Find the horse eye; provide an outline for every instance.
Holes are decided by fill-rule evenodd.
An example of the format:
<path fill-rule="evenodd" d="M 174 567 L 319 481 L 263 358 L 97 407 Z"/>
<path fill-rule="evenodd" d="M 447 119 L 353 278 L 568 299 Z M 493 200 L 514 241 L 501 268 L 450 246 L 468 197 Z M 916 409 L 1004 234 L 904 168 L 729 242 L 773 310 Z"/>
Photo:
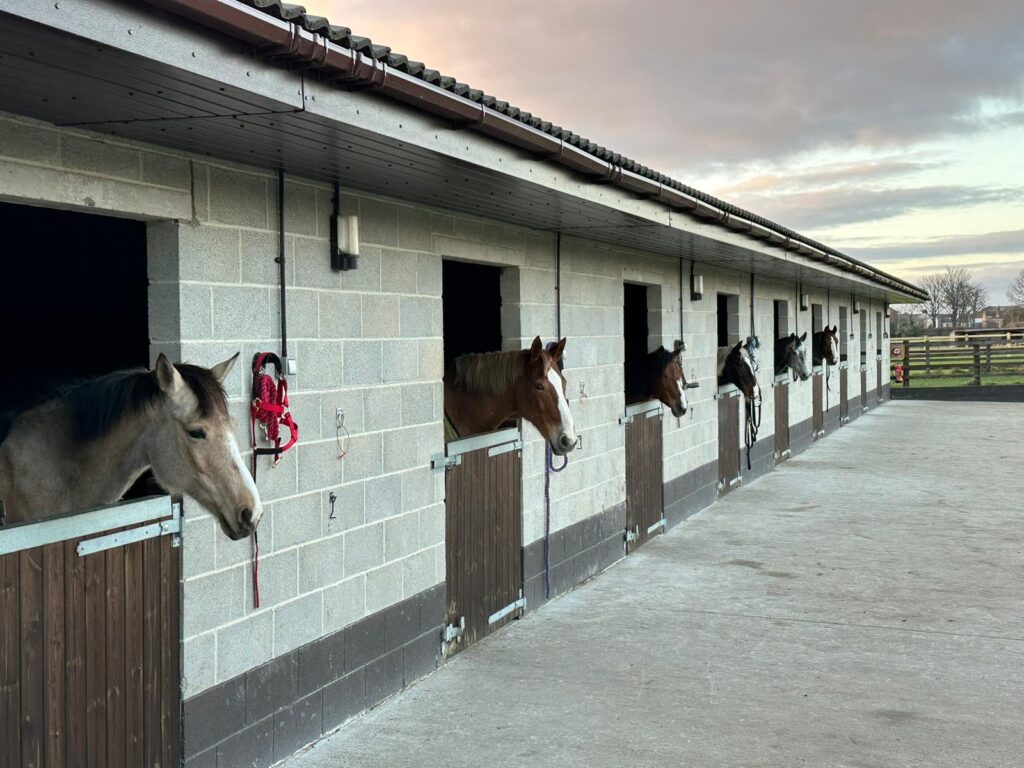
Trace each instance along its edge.
<path fill-rule="evenodd" d="M 544 383 L 542 382 L 538 382 L 534 384 L 534 388 L 540 391 L 544 390 Z"/>
<path fill-rule="evenodd" d="M 190 438 L 197 440 L 201 440 L 206 438 L 206 434 L 205 430 L 201 429 L 195 429 L 191 430 L 188 430 L 187 433 Z"/>

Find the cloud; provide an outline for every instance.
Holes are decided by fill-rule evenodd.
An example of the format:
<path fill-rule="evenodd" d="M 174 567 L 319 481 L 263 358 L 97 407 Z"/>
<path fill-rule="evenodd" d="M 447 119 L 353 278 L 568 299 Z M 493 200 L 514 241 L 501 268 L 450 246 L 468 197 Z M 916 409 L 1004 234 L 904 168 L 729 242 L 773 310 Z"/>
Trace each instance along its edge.
<path fill-rule="evenodd" d="M 730 196 L 730 200 L 795 230 L 830 227 L 860 222 L 878 221 L 915 211 L 971 206 L 986 203 L 1016 202 L 1024 199 L 1024 189 L 1016 187 L 975 187 L 955 184 L 914 187 L 868 188 L 852 184 L 848 186 L 783 193 L 760 193 Z"/>
<path fill-rule="evenodd" d="M 735 164 L 827 147 L 897 147 L 941 135 L 983 130 L 987 125 L 978 105 L 989 102 L 1024 105 L 1024 4 L 1017 0 L 911 0 L 899 3 L 883 0 L 757 3 L 636 0 L 628 4 L 607 0 L 507 3 L 502 0 L 439 0 L 428 7 L 405 0 L 306 0 L 307 7 L 462 80 L 654 167 L 696 170 L 718 164 Z"/>
<path fill-rule="evenodd" d="M 850 255 L 864 260 L 879 261 L 948 258 L 969 255 L 981 255 L 1004 254 L 1020 255 L 1024 268 L 1024 229 L 988 233 L 938 238 L 901 244 L 895 244 L 870 247 L 857 247 L 845 249 Z M 990 264 L 1004 262 L 988 262 Z"/>

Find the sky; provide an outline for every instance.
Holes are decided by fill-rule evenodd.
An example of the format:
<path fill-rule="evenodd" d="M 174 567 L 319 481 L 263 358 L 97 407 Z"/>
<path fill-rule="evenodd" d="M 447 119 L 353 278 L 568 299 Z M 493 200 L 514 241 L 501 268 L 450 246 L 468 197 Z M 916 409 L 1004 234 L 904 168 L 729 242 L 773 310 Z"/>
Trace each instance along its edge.
<path fill-rule="evenodd" d="M 306 0 L 306 8 L 394 50 L 695 187 L 718 196 L 911 281 L 949 266 L 969 266 L 988 290 L 989 303 L 1006 303 L 1006 285 L 1024 266 L 1024 2 L 1020 0 L 818 0 L 749 2 L 674 0 L 523 0 L 519 2 L 435 0 L 428 4 L 403 0 Z"/>

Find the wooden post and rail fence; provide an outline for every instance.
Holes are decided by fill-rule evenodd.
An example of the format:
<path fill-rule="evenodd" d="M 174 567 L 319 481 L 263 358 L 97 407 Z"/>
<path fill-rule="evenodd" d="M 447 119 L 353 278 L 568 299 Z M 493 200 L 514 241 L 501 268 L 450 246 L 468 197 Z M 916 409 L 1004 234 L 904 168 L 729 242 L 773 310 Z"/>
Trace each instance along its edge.
<path fill-rule="evenodd" d="M 983 333 L 954 334 L 949 337 L 935 337 L 903 340 L 891 342 L 892 383 L 909 387 L 939 380 L 967 385 L 1024 383 L 1024 331 Z"/>

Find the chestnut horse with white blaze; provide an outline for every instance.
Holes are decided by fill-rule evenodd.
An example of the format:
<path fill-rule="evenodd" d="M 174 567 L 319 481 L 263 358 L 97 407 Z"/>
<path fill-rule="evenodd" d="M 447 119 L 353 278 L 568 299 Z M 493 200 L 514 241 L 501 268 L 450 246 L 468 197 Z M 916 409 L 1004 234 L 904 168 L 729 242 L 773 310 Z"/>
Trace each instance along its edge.
<path fill-rule="evenodd" d="M 535 426 L 556 455 L 567 455 L 577 444 L 578 440 L 566 395 L 566 381 L 558 364 L 564 352 L 566 338 L 561 339 L 549 352 L 544 347 L 539 336 L 527 350 L 460 355 L 444 376 L 444 401 L 446 441 L 499 429 L 509 419 L 521 417 Z"/>
<path fill-rule="evenodd" d="M 174 365 L 161 353 L 153 370 L 137 369 L 116 372 L 65 387 L 40 405 L 11 415 L 0 416 L 0 499 L 8 522 L 22 522 L 116 503 L 145 470 L 151 469 L 157 482 L 172 496 L 189 495 L 216 517 L 226 535 L 237 541 L 253 533 L 263 514 L 258 490 L 241 457 L 222 384 L 239 355 L 210 368 L 180 363 Z"/>

